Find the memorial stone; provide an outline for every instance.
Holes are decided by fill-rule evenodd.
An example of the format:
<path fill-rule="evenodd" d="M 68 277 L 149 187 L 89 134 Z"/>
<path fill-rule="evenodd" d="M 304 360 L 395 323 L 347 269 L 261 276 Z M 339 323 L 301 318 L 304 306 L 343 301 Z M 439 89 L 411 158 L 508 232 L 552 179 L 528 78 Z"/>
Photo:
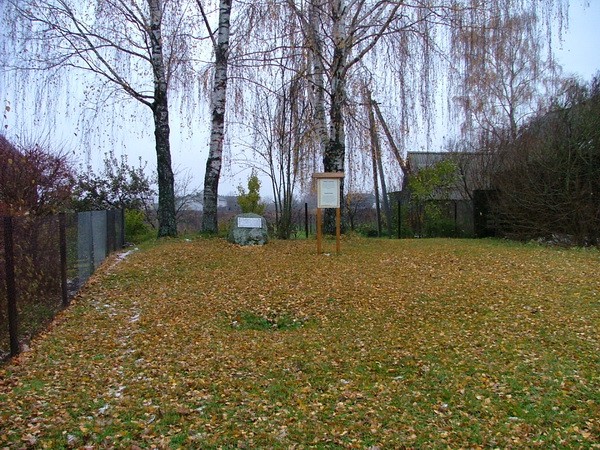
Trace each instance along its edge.
<path fill-rule="evenodd" d="M 250 213 L 244 213 L 235 216 L 231 224 L 229 235 L 229 241 L 243 246 L 254 245 L 265 245 L 268 241 L 268 233 L 266 219 L 258 214 Z"/>

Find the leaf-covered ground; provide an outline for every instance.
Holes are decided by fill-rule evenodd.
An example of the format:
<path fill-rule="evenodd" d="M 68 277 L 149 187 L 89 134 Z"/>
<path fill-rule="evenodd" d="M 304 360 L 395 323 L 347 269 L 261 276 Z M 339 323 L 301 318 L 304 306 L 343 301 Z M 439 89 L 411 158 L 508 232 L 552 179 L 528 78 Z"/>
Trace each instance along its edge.
<path fill-rule="evenodd" d="M 562 250 L 487 241 L 451 240 L 367 240 L 355 238 L 343 241 L 341 255 L 317 255 L 314 241 L 275 241 L 263 247 L 241 248 L 216 239 L 172 240 L 138 251 L 121 261 L 109 260 L 70 308 L 61 314 L 51 329 L 33 344 L 32 350 L 0 369 L 0 448 L 372 448 L 600 448 L 600 255 L 598 251 Z"/>

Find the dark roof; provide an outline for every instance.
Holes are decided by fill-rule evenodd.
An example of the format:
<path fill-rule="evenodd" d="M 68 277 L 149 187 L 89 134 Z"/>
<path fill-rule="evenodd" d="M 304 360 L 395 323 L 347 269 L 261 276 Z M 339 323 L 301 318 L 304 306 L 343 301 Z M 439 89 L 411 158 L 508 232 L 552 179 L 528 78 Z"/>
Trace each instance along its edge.
<path fill-rule="evenodd" d="M 410 169 L 415 172 L 423 168 L 432 166 L 439 162 L 452 157 L 452 153 L 446 152 L 413 152 L 409 151 L 407 154 L 407 159 Z"/>

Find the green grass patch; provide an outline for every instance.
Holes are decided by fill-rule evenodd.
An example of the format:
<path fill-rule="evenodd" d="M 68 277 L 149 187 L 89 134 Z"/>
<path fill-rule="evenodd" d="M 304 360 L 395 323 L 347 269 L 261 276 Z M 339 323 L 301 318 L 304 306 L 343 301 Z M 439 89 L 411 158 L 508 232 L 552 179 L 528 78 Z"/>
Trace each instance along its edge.
<path fill-rule="evenodd" d="M 235 329 L 244 330 L 269 331 L 273 331 L 277 330 L 281 331 L 298 329 L 304 325 L 307 319 L 296 318 L 287 313 L 271 313 L 267 315 L 262 315 L 248 311 L 243 311 L 235 315 L 235 316 L 231 323 L 231 327 Z"/>
<path fill-rule="evenodd" d="M 600 252 L 556 249 L 491 240 L 399 240 L 344 237 L 340 256 L 317 255 L 315 240 L 272 241 L 264 247 L 242 248 L 217 238 L 188 237 L 146 243 L 118 264 L 100 268 L 71 307 L 64 312 L 50 330 L 32 343 L 31 350 L 0 369 L 0 448 L 294 448 L 594 448 L 600 445 L 600 338 L 597 326 L 600 321 Z"/>

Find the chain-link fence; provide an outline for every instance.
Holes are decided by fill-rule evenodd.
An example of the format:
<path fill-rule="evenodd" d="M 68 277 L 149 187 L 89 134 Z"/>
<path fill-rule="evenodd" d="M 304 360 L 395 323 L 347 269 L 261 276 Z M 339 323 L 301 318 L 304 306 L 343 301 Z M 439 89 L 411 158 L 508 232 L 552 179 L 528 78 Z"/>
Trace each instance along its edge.
<path fill-rule="evenodd" d="M 68 305 L 69 301 L 111 251 L 124 247 L 124 218 L 122 210 L 103 211 L 94 211 L 43 217 L 22 216 L 14 217 L 2 217 L 0 221 L 0 360 L 16 354 L 26 346 L 30 339 L 47 325 L 60 309 Z"/>
<path fill-rule="evenodd" d="M 472 200 L 448 200 L 442 201 L 433 200 L 424 202 L 395 201 L 390 204 L 390 224 L 387 223 L 387 216 L 384 211 L 380 211 L 379 218 L 375 206 L 367 203 L 361 208 L 342 208 L 343 227 L 345 231 L 351 231 L 367 237 L 417 238 L 432 237 L 474 237 L 479 235 L 476 229 L 474 219 L 476 214 Z M 306 203 L 302 206 L 296 205 L 293 211 L 293 222 L 294 236 L 314 235 L 316 228 L 316 207 Z M 274 223 L 274 217 L 267 215 L 268 223 Z"/>

